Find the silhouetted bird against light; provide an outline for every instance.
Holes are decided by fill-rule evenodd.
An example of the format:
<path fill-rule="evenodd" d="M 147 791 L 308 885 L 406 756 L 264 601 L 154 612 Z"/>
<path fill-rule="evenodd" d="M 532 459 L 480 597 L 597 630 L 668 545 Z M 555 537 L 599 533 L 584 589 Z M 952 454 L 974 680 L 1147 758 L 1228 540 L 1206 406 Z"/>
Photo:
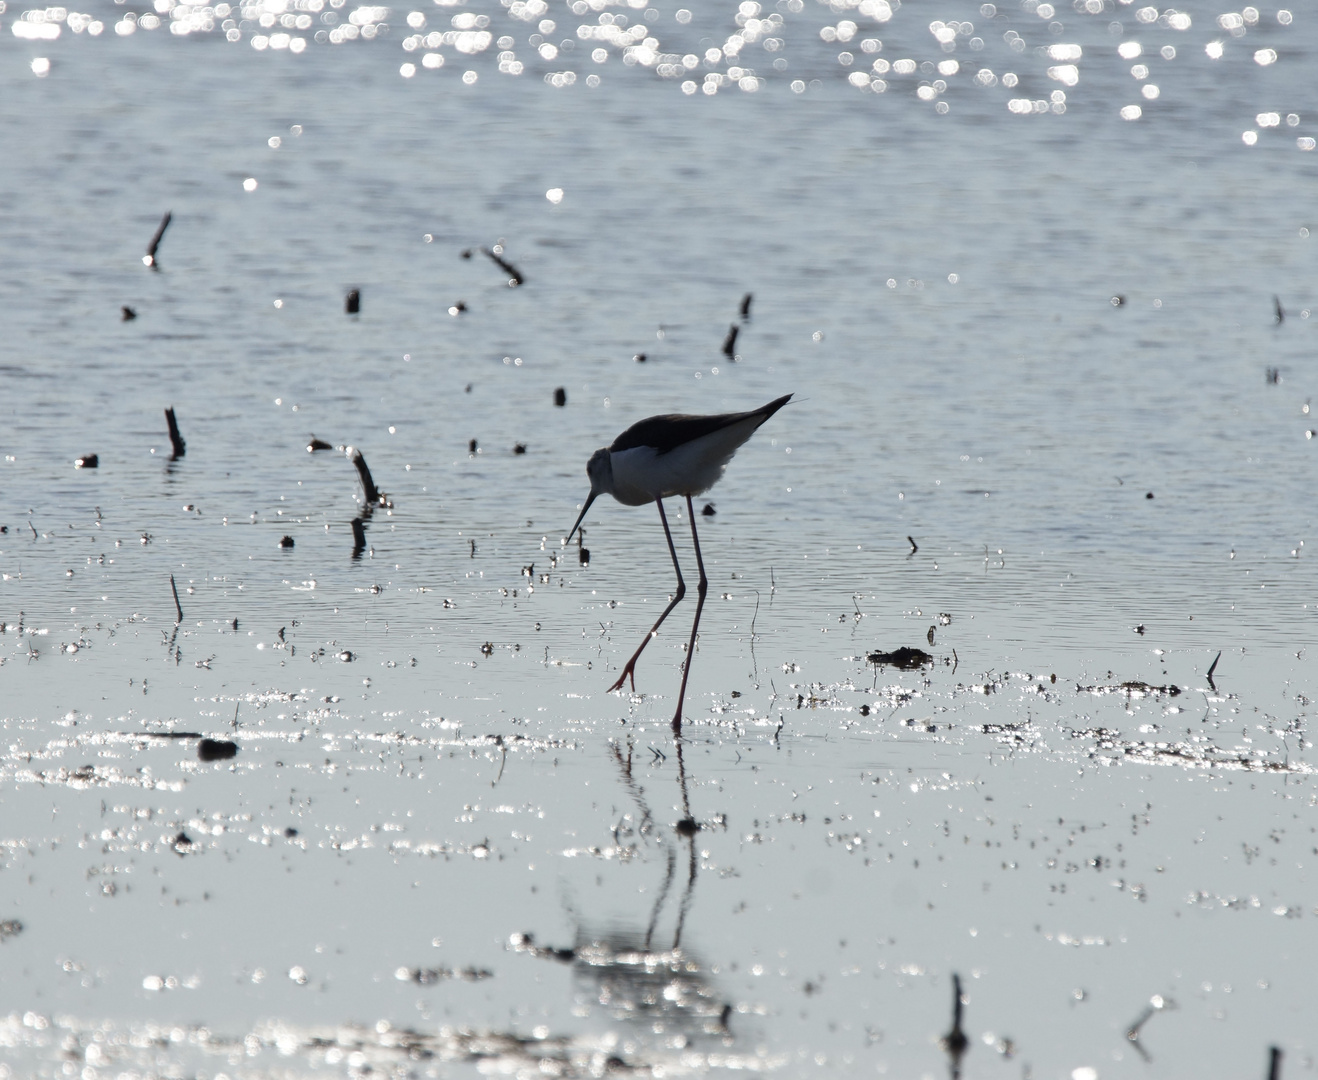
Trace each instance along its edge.
<path fill-rule="evenodd" d="M 708 586 L 697 533 L 692 498 L 708 490 L 718 481 L 737 450 L 793 396 L 789 393 L 758 409 L 744 412 L 698 416 L 672 414 L 649 417 L 629 427 L 608 447 L 597 450 L 586 465 L 592 489 L 564 544 L 569 542 L 599 494 L 610 494 L 623 505 L 635 506 L 653 502 L 657 505 L 677 578 L 676 593 L 609 690 L 619 690 L 629 677 L 634 690 L 634 669 L 639 656 L 674 607 L 685 596 L 685 585 L 663 506 L 664 497 L 685 496 L 699 572 L 698 598 L 673 726 L 680 731 L 682 708 L 698 625 Z"/>

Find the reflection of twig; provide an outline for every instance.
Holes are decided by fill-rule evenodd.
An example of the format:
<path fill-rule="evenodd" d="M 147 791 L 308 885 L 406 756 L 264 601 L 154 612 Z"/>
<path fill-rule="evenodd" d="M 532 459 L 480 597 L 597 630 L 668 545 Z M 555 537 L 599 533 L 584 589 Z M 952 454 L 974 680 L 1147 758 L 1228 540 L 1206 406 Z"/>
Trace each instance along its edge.
<path fill-rule="evenodd" d="M 756 687 L 758 690 L 758 668 L 757 659 L 755 653 L 756 629 L 756 621 L 760 600 L 760 594 L 758 590 L 754 590 L 756 597 L 756 604 L 752 619 L 750 645 L 753 667 L 752 677 L 756 682 Z"/>
<path fill-rule="evenodd" d="M 502 752 L 501 762 L 498 775 L 492 784 L 492 788 L 498 784 L 502 777 L 506 762 L 507 748 L 502 735 L 499 734 L 495 736 L 495 743 L 501 748 Z"/>
<path fill-rule="evenodd" d="M 1147 1063 L 1151 1062 L 1151 1057 L 1140 1042 L 1141 1031 L 1146 1022 L 1157 1012 L 1167 1008 L 1174 1007 L 1174 1003 L 1160 995 L 1154 995 L 1139 1017 L 1131 1024 L 1126 1033 L 1126 1038 L 1135 1048 L 1143 1060 Z"/>
<path fill-rule="evenodd" d="M 941 1040 L 942 1047 L 949 1055 L 949 1067 L 952 1080 L 959 1080 L 961 1060 L 969 1046 L 969 1041 L 962 1028 L 963 1008 L 963 998 L 959 975 L 954 973 L 952 977 L 954 994 L 952 1028 Z"/>

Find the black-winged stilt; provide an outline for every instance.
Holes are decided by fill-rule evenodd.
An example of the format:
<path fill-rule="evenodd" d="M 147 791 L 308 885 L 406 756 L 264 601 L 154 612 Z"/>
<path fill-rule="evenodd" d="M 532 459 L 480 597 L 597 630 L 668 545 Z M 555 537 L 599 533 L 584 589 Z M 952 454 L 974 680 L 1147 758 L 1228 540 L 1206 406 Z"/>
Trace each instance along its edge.
<path fill-rule="evenodd" d="M 656 503 L 678 581 L 675 594 L 609 690 L 620 690 L 629 677 L 634 691 L 634 669 L 639 656 L 685 593 L 685 584 L 662 503 L 664 497 L 683 496 L 686 500 L 699 573 L 698 603 L 692 627 L 673 727 L 680 732 L 683 703 L 698 626 L 708 586 L 697 532 L 692 497 L 704 493 L 718 481 L 735 453 L 767 419 L 784 406 L 793 397 L 790 393 L 752 411 L 699 416 L 672 414 L 654 416 L 640 421 L 622 432 L 610 446 L 597 450 L 590 458 L 586 470 L 592 486 L 588 497 L 564 544 L 568 543 L 598 495 L 606 493 L 628 506 Z"/>

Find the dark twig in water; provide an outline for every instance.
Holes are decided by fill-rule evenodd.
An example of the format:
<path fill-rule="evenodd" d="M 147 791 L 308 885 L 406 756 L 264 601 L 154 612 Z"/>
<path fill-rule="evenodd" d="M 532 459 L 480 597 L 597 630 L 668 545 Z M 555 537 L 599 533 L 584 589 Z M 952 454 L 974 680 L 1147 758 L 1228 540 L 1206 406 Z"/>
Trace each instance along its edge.
<path fill-rule="evenodd" d="M 331 444 L 318 438 L 314 434 L 310 436 L 307 448 L 309 454 L 318 451 L 334 449 Z"/>
<path fill-rule="evenodd" d="M 728 358 L 735 358 L 735 347 L 740 328 L 735 324 L 730 326 L 722 345 L 722 351 Z"/>
<path fill-rule="evenodd" d="M 123 305 L 121 308 L 121 321 L 131 321 L 137 318 L 137 314 L 135 310 L 129 306 Z"/>
<path fill-rule="evenodd" d="M 75 461 L 75 468 L 84 469 L 96 469 L 99 465 L 99 459 L 98 454 L 91 454 L 78 457 Z"/>
<path fill-rule="evenodd" d="M 1285 320 L 1285 312 L 1278 296 L 1274 296 L 1274 325 L 1279 326 L 1283 324 Z"/>
<path fill-rule="evenodd" d="M 154 270 L 159 271 L 159 266 L 155 258 L 156 253 L 164 234 L 172 219 L 172 211 L 166 211 L 157 229 L 148 244 L 143 260 L 144 264 Z"/>
<path fill-rule="evenodd" d="M 950 1074 L 953 1080 L 958 1080 L 960 1074 L 961 1060 L 969 1046 L 969 1040 L 962 1028 L 964 1002 L 959 975 L 954 973 L 952 977 L 954 994 L 952 1028 L 941 1040 L 941 1045 L 950 1057 Z"/>
<path fill-rule="evenodd" d="M 352 557 L 354 560 L 359 559 L 365 549 L 366 543 L 363 519 L 359 517 L 352 520 L 351 525 L 353 536 L 353 548 Z"/>
<path fill-rule="evenodd" d="M 1207 679 L 1212 690 L 1216 691 L 1216 688 L 1213 676 L 1214 672 L 1222 654 L 1220 650 L 1207 671 Z"/>
<path fill-rule="evenodd" d="M 743 297 L 740 306 L 740 315 L 744 320 L 749 319 L 751 306 L 753 298 L 753 293 L 746 293 Z"/>
<path fill-rule="evenodd" d="M 351 315 L 357 315 L 360 311 L 360 290 L 355 288 L 348 291 L 345 297 L 345 313 Z"/>
<path fill-rule="evenodd" d="M 522 285 L 525 279 L 516 268 L 502 257 L 503 245 L 497 245 L 493 248 L 483 246 L 478 249 L 490 259 L 508 275 L 508 287 L 516 287 Z M 472 252 L 470 248 L 462 252 L 463 259 L 470 259 Z"/>
<path fill-rule="evenodd" d="M 1270 1049 L 1270 1056 L 1268 1076 L 1268 1080 L 1281 1080 L 1280 1064 L 1283 1055 L 1282 1051 L 1279 1047 L 1273 1046 Z"/>
<path fill-rule="evenodd" d="M 918 546 L 912 536 L 908 535 L 907 538 L 908 542 L 911 546 L 911 550 L 909 554 L 912 555 L 918 552 Z"/>
<path fill-rule="evenodd" d="M 366 503 L 371 506 L 384 501 L 383 496 L 374 483 L 372 476 L 359 448 L 350 448 L 349 456 L 357 471 L 362 484 Z"/>
<path fill-rule="evenodd" d="M 184 456 L 186 452 L 186 444 L 181 435 L 178 425 L 174 408 L 172 406 L 165 409 L 165 415 L 172 447 L 171 460 L 175 460 Z"/>
<path fill-rule="evenodd" d="M 183 615 L 175 582 L 174 575 L 171 573 L 170 578 L 171 589 L 173 594 L 173 598 L 176 606 L 176 626 L 180 624 L 183 620 Z"/>

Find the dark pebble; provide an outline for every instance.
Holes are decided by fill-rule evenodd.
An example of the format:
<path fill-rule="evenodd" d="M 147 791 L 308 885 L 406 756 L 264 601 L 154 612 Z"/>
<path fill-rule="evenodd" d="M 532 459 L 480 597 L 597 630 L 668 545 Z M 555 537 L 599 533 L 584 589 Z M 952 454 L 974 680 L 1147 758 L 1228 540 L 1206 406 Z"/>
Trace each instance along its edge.
<path fill-rule="evenodd" d="M 226 740 L 216 740 L 208 738 L 203 738 L 198 745 L 198 756 L 201 761 L 207 762 L 232 759 L 237 756 L 238 748 L 236 743 Z"/>
<path fill-rule="evenodd" d="M 279 542 L 279 546 L 286 549 L 293 548 L 295 543 L 294 538 L 288 535 L 284 535 Z"/>

